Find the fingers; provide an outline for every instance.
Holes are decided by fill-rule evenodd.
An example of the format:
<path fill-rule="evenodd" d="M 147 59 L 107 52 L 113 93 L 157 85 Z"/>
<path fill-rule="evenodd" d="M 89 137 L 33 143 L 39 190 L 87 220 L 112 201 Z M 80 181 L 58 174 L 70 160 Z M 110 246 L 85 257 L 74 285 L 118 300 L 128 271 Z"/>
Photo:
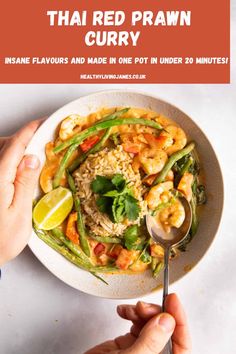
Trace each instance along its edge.
<path fill-rule="evenodd" d="M 174 353 L 179 354 L 186 354 L 190 353 L 191 349 L 191 340 L 186 317 L 184 310 L 176 294 L 170 294 L 167 298 L 165 303 L 166 309 L 166 311 L 174 317 L 176 322 L 176 327 L 172 337 Z"/>
<path fill-rule="evenodd" d="M 117 308 L 117 312 L 121 318 L 135 322 L 135 321 L 139 321 L 140 317 L 138 315 L 136 311 L 136 305 L 129 305 L 123 304 L 125 305 L 118 305 Z"/>
<path fill-rule="evenodd" d="M 120 317 L 124 318 L 133 322 L 133 326 L 132 326 L 130 331 L 134 336 L 138 337 L 138 336 L 146 322 L 154 316 L 160 313 L 161 312 L 161 308 L 159 305 L 151 304 L 139 301 L 136 305 L 120 305 L 117 307 L 117 311 Z"/>
<path fill-rule="evenodd" d="M 128 334 L 115 338 L 114 342 L 115 342 L 118 349 L 123 349 L 123 350 L 128 348 L 134 344 L 137 338 L 130 333 L 126 333 Z"/>
<path fill-rule="evenodd" d="M 0 151 L 4 145 L 9 138 L 10 137 L 0 137 Z"/>
<path fill-rule="evenodd" d="M 171 336 L 174 330 L 175 326 L 175 322 L 174 318 L 170 315 L 166 313 L 162 313 L 155 316 L 147 322 L 141 331 L 139 336 L 136 340 L 136 342 L 132 345 L 127 353 L 134 354 L 159 354 L 163 349 L 167 343 Z"/>
<path fill-rule="evenodd" d="M 147 303 L 139 301 L 136 305 L 136 311 L 139 317 L 145 320 L 148 320 L 154 316 L 160 313 L 161 312 L 161 308 L 159 305 Z"/>
<path fill-rule="evenodd" d="M 40 163 L 38 158 L 33 155 L 26 155 L 22 160 L 17 170 L 15 181 L 14 183 L 15 187 L 14 199 L 13 200 L 12 207 L 20 208 L 24 208 L 25 211 L 32 208 L 32 203 L 34 191 L 38 180 Z"/>
<path fill-rule="evenodd" d="M 109 340 L 90 349 L 83 354 L 98 354 L 114 352 L 118 349 L 117 345 L 114 340 Z"/>
<path fill-rule="evenodd" d="M 25 149 L 36 131 L 42 122 L 41 118 L 40 120 L 33 121 L 28 124 L 20 130 L 11 138 L 9 138 L 7 144 L 4 144 L 3 150 L 1 153 L 0 165 L 1 177 L 1 183 L 5 185 L 5 183 L 13 183 L 15 179 L 17 168 L 22 159 L 25 152 Z"/>
<path fill-rule="evenodd" d="M 84 354 L 93 354 L 112 353 L 118 353 L 118 351 L 127 349 L 128 348 L 133 345 L 136 339 L 137 338 L 133 337 L 129 332 L 128 334 L 118 337 L 114 340 L 110 340 L 98 345 L 95 347 L 85 352 Z"/>
<path fill-rule="evenodd" d="M 136 305 L 120 305 L 117 307 L 117 311 L 120 317 L 135 322 L 142 320 L 146 321 L 153 317 L 161 312 L 161 308 L 159 305 L 151 304 L 139 301 Z"/>

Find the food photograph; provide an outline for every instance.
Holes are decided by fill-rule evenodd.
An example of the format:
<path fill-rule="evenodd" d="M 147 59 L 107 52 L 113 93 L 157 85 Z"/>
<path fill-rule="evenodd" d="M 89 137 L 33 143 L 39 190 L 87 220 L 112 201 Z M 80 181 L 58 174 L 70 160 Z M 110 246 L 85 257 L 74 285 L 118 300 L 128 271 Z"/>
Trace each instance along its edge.
<path fill-rule="evenodd" d="M 210 93 L 189 89 L 189 93 L 182 97 L 184 87 L 179 85 L 180 94 L 173 88 L 163 89 L 153 93 L 152 86 L 129 88 L 124 86 L 116 88 L 98 85 L 80 88 L 66 85 L 60 88 L 35 87 L 31 89 L 25 87 L 21 95 L 8 91 L 16 105 L 13 111 L 13 117 L 22 116 L 22 121 L 16 124 L 5 106 L 5 117 L 10 117 L 1 123 L 7 136 L 13 133 L 33 117 L 45 116 L 27 145 L 25 154 L 38 156 L 40 163 L 36 184 L 31 203 L 33 230 L 27 247 L 16 259 L 2 266 L 1 293 L 11 307 L 2 306 L 1 313 L 7 324 L 1 331 L 3 352 L 6 347 L 3 340 L 11 327 L 19 336 L 12 347 L 11 353 L 67 352 L 67 346 L 70 340 L 69 353 L 82 353 L 111 336 L 115 337 L 128 330 L 128 325 L 117 318 L 115 306 L 128 303 L 134 304 L 139 300 L 156 304 L 161 302 L 165 269 L 165 253 L 168 248 L 169 275 L 169 293 L 176 292 L 181 297 L 190 318 L 190 328 L 194 333 L 193 339 L 195 348 L 202 348 L 204 333 L 199 321 L 196 329 L 196 321 L 200 310 L 202 320 L 210 325 L 209 334 L 213 338 L 221 325 L 212 321 L 212 310 L 220 318 L 228 305 L 221 303 L 222 296 L 230 298 L 232 290 L 220 285 L 232 278 L 227 263 L 233 253 L 233 232 L 230 228 L 232 213 L 228 208 L 234 192 L 231 157 L 225 152 L 234 148 L 233 129 L 228 130 L 228 136 L 222 135 L 223 111 L 214 85 Z M 32 110 L 27 110 L 24 104 L 26 96 L 30 97 Z M 229 212 L 223 212 L 223 204 L 230 189 L 230 196 L 224 208 Z M 32 343 L 35 349 L 25 350 L 26 343 Z M 235 125 L 229 108 L 227 118 Z M 233 313 L 226 323 L 226 329 L 233 320 Z M 23 291 L 15 294 L 19 282 Z M 87 338 L 87 331 L 94 333 L 93 338 Z M 232 107 L 235 102 L 228 99 L 228 107 Z M 57 103 L 63 100 L 66 104 L 60 108 Z M 55 113 L 48 115 L 46 111 L 53 111 L 53 101 Z M 155 233 L 164 237 L 157 241 Z M 36 328 L 30 326 L 33 321 L 37 321 Z M 40 333 L 42 341 L 37 339 L 36 332 Z M 222 212 L 224 217 L 219 230 Z M 222 96 L 228 89 L 222 88 Z M 214 122 L 207 118 L 209 113 Z M 171 247 L 165 247 L 173 240 Z M 227 235 L 227 245 L 223 235 Z M 38 96 L 41 103 L 37 104 Z"/>
<path fill-rule="evenodd" d="M 232 354 L 236 352 L 236 295 L 235 266 L 236 244 L 234 225 L 236 192 L 236 64 L 236 4 L 229 0 L 207 1 L 136 1 L 108 0 L 36 1 L 25 0 L 20 2 L 2 2 L 0 28 L 2 34 L 0 59 L 0 354 Z"/>

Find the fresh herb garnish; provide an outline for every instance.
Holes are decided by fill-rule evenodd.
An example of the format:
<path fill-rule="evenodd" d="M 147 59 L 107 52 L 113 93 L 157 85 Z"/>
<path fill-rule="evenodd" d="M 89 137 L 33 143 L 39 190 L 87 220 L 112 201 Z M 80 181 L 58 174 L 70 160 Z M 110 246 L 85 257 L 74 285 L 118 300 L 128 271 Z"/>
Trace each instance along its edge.
<path fill-rule="evenodd" d="M 111 190 L 112 190 L 114 186 L 111 180 L 103 176 L 97 175 L 95 180 L 92 182 L 91 186 L 94 193 L 100 194 L 102 195 Z"/>
<path fill-rule="evenodd" d="M 132 225 L 125 230 L 123 240 L 125 248 L 126 248 L 129 250 L 142 250 L 144 246 L 144 241 L 140 236 L 140 227 L 137 225 Z"/>
<path fill-rule="evenodd" d="M 100 211 L 108 215 L 112 222 L 119 223 L 123 221 L 127 217 L 131 221 L 135 220 L 139 217 L 140 208 L 138 204 L 138 200 L 133 196 L 132 189 L 128 185 L 122 174 L 115 174 L 112 179 L 102 176 L 97 175 L 95 179 L 91 184 L 92 191 L 100 196 L 96 199 L 96 203 Z"/>

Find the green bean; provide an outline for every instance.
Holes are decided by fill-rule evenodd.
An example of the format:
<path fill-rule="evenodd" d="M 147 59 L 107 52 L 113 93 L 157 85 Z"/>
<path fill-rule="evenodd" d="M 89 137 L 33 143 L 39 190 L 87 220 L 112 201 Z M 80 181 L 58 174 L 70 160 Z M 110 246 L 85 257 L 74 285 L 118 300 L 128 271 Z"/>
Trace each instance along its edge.
<path fill-rule="evenodd" d="M 153 272 L 153 276 L 156 277 L 158 276 L 160 272 L 163 268 L 164 264 L 163 266 L 163 262 L 159 261 L 157 258 L 153 257 L 152 256 L 152 260 L 151 267 Z"/>
<path fill-rule="evenodd" d="M 61 161 L 59 167 L 53 180 L 53 188 L 57 188 L 60 184 L 61 180 L 66 168 L 70 158 L 73 153 L 77 148 L 77 145 L 75 144 L 73 145 L 71 145 L 66 152 Z"/>
<path fill-rule="evenodd" d="M 95 273 L 102 273 L 117 272 L 117 268 L 113 266 L 94 266 L 90 265 L 82 260 L 81 258 L 74 255 L 66 246 L 62 246 L 58 245 L 52 237 L 48 233 L 43 230 L 39 230 L 35 227 L 34 226 L 34 230 L 38 237 L 43 241 L 49 246 L 66 258 L 69 261 L 79 267 L 85 270 Z"/>
<path fill-rule="evenodd" d="M 88 155 L 93 154 L 99 151 L 103 146 L 106 141 L 109 137 L 111 130 L 111 128 L 108 128 L 105 132 L 101 139 L 90 149 L 86 152 L 81 155 L 69 166 L 68 171 L 71 173 L 73 173 L 79 166 L 88 156 Z"/>
<path fill-rule="evenodd" d="M 92 275 L 107 285 L 109 285 L 108 282 L 107 282 L 101 277 L 94 272 L 92 271 L 90 271 L 91 276 Z"/>
<path fill-rule="evenodd" d="M 90 233 L 89 236 L 95 240 L 102 243 L 108 243 L 119 244 L 123 241 L 118 237 L 111 236 L 99 236 L 95 235 L 92 233 Z"/>
<path fill-rule="evenodd" d="M 117 118 L 122 116 L 122 115 L 126 113 L 131 109 L 128 107 L 123 109 L 122 109 L 118 111 L 116 111 L 104 117 L 96 122 L 95 121 L 95 125 L 101 122 L 103 122 L 109 120 L 113 120 Z"/>
<path fill-rule="evenodd" d="M 182 150 L 178 151 L 171 155 L 166 164 L 162 170 L 158 175 L 154 181 L 152 185 L 153 186 L 164 181 L 165 179 L 165 178 L 175 163 L 180 159 L 191 152 L 194 148 L 196 143 L 192 142 L 184 148 Z"/>
<path fill-rule="evenodd" d="M 97 132 L 111 127 L 123 125 L 133 125 L 138 124 L 151 127 L 159 130 L 162 129 L 162 126 L 156 122 L 151 120 L 140 118 L 120 118 L 122 119 L 106 120 L 108 121 L 99 122 L 96 124 L 90 127 L 75 135 L 71 138 L 59 145 L 52 150 L 56 153 L 57 153 L 61 151 L 69 146 L 74 145 L 78 146 L 87 138 L 97 133 Z"/>
<path fill-rule="evenodd" d="M 81 258 L 82 260 L 90 265 L 92 265 L 91 261 L 90 260 L 84 253 L 79 246 L 75 244 L 67 238 L 61 230 L 57 228 L 56 228 L 52 230 L 51 231 L 52 235 L 70 249 L 72 253 Z"/>
<path fill-rule="evenodd" d="M 89 257 L 90 255 L 90 249 L 88 241 L 86 234 L 81 210 L 81 205 L 80 200 L 76 192 L 76 188 L 73 177 L 72 177 L 68 171 L 67 172 L 67 177 L 68 183 L 73 195 L 74 202 L 74 206 L 77 213 L 77 227 L 79 234 L 81 247 L 85 254 Z"/>
<path fill-rule="evenodd" d="M 156 266 L 155 270 L 153 272 L 153 276 L 156 277 L 160 274 L 161 270 L 165 267 L 164 266 L 163 262 L 159 262 Z"/>

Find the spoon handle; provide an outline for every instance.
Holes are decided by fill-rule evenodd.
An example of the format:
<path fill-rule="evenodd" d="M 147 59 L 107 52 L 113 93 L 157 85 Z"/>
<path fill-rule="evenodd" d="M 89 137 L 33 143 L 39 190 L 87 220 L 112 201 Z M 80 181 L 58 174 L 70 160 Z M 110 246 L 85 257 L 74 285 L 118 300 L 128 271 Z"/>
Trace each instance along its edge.
<path fill-rule="evenodd" d="M 169 280 L 169 261 L 170 251 L 170 247 L 166 247 L 165 249 L 164 256 L 164 284 L 163 293 L 162 308 L 162 312 L 165 312 L 165 300 L 168 294 Z"/>
<path fill-rule="evenodd" d="M 162 308 L 162 312 L 165 312 L 165 300 L 168 294 L 169 278 L 169 261 L 170 251 L 170 247 L 166 247 L 165 249 L 164 258 L 164 284 L 163 293 Z M 162 352 L 162 354 L 172 354 L 172 344 L 171 339 L 170 339 Z"/>

